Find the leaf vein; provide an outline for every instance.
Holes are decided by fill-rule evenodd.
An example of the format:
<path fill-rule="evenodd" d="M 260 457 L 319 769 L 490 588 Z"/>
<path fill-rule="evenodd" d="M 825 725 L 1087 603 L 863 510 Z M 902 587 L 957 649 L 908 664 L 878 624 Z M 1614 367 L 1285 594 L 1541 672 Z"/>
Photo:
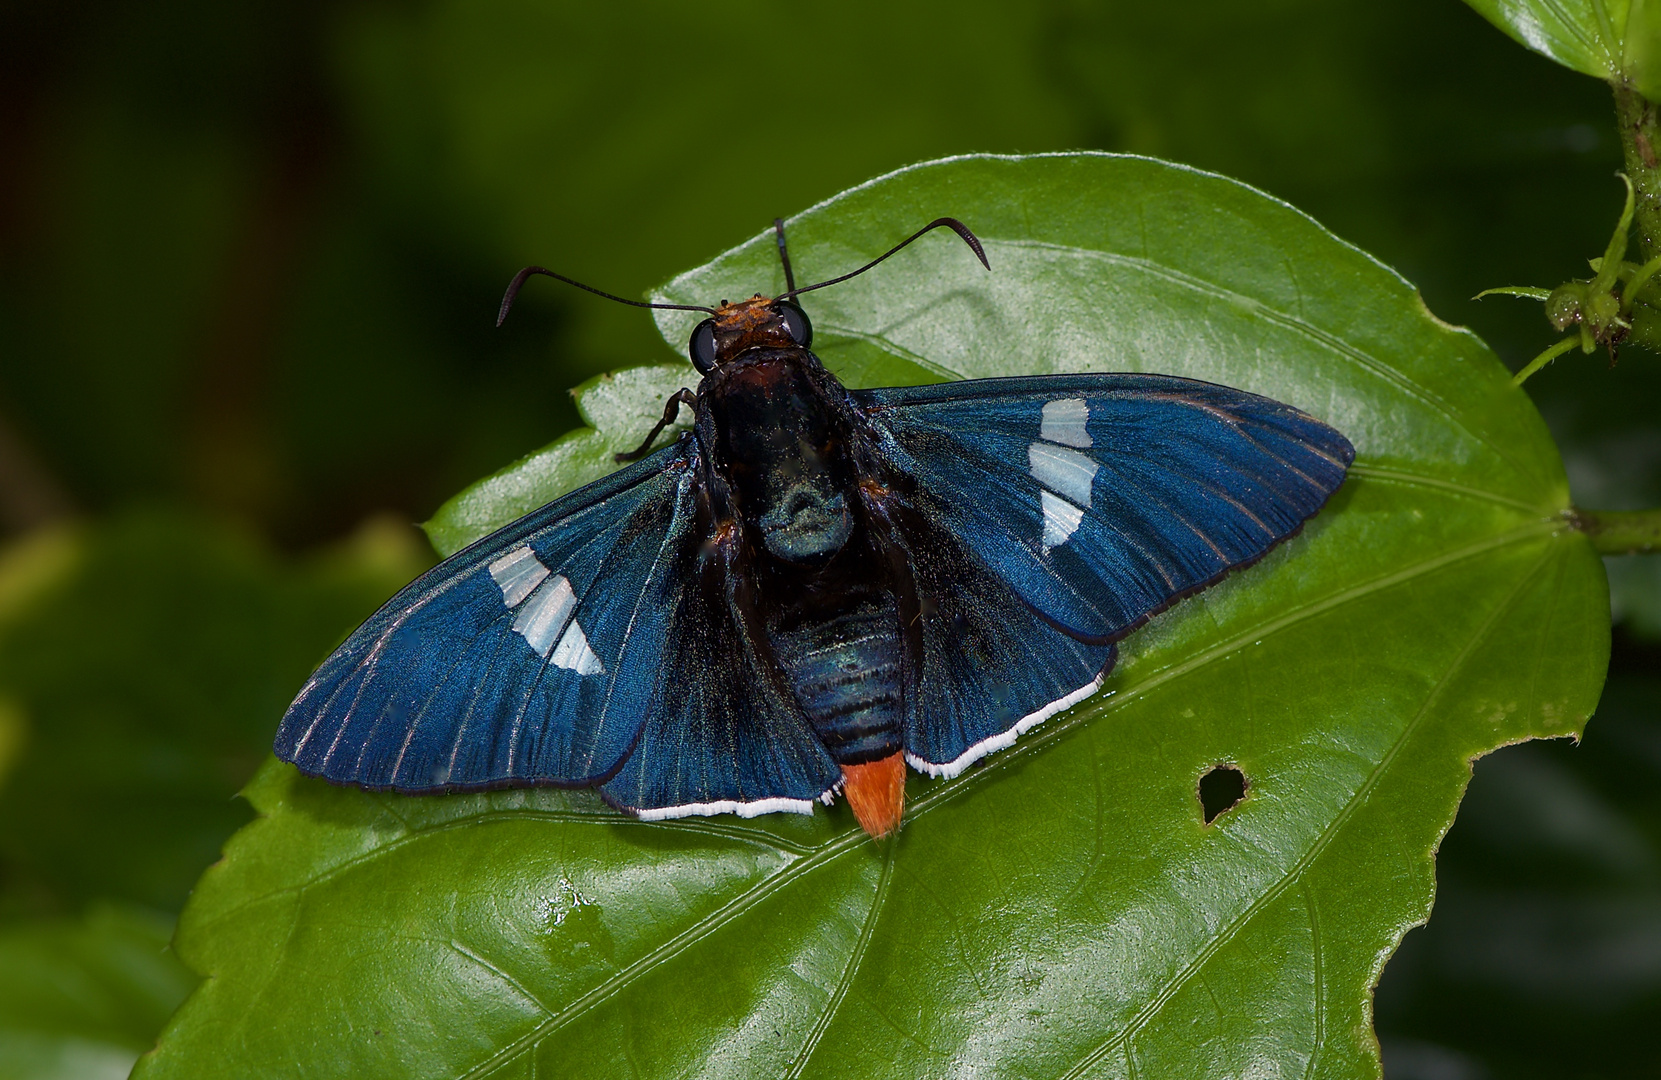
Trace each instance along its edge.
<path fill-rule="evenodd" d="M 291 895 L 302 896 L 313 888 L 425 838 L 484 824 L 533 820 L 573 824 L 668 829 L 713 835 L 773 850 L 782 856 L 803 857 L 824 849 L 824 845 L 809 846 L 782 839 L 761 830 L 721 825 L 704 821 L 671 821 L 647 822 L 617 813 L 588 813 L 577 811 L 545 811 L 520 808 L 505 808 L 467 816 L 433 825 L 413 828 L 408 833 L 344 861 L 333 865 L 302 881 L 271 890 L 227 908 L 199 922 L 202 927 L 210 927 L 275 898 Z"/>
<path fill-rule="evenodd" d="M 786 886 L 857 848 L 865 838 L 861 831 L 843 836 L 821 848 L 817 853 L 790 864 L 768 876 L 559 1010 L 531 1031 L 501 1048 L 463 1075 L 462 1080 L 472 1080 L 483 1076 L 499 1062 L 536 1043 L 615 995 L 647 972 L 687 950 L 708 935 Z"/>
<path fill-rule="evenodd" d="M 1088 719 L 1118 709 L 1166 683 L 1219 660 L 1259 640 L 1340 607 L 1449 566 L 1532 538 L 1548 536 L 1560 526 L 1555 522 L 1533 522 L 1522 527 L 1428 559 L 1393 573 L 1383 574 L 1290 611 L 1280 617 L 1250 626 L 1231 638 L 1178 663 L 1156 671 L 1141 682 L 1113 692 L 1094 709 L 1087 709 L 1054 727 L 1045 727 L 988 761 L 985 766 L 936 788 L 913 803 L 913 820 L 1020 762 L 1037 750 L 1061 738 Z"/>
<path fill-rule="evenodd" d="M 1411 720 L 1406 724 L 1368 776 L 1296 863 L 1201 949 L 1195 957 L 1148 1001 L 1123 1030 L 1107 1039 L 1064 1076 L 1064 1080 L 1073 1080 L 1122 1043 L 1126 1043 L 1161 1011 L 1166 1003 L 1180 991 L 1241 928 L 1298 881 L 1330 844 L 1357 809 L 1367 804 L 1378 784 L 1440 696 L 1499 621 L 1551 557 L 1549 550 L 1528 574 L 1521 575 L 1512 591 L 1495 607 L 1446 670 Z"/>
<path fill-rule="evenodd" d="M 1313 1043 L 1305 1070 L 1305 1080 L 1313 1077 L 1317 1059 L 1325 1041 L 1324 993 L 1320 930 L 1318 912 L 1311 888 L 1307 880 L 1301 880 L 1300 885 L 1309 919 L 1311 945 L 1313 1006 L 1315 1027 Z"/>
<path fill-rule="evenodd" d="M 798 1080 L 833 1018 L 838 1011 L 864 957 L 880 913 L 884 906 L 889 885 L 892 878 L 897 844 L 891 842 L 888 847 L 871 906 L 854 949 L 833 993 L 786 1074 L 786 1080 Z"/>
<path fill-rule="evenodd" d="M 856 341 L 873 345 L 896 357 L 910 362 L 948 381 L 961 380 L 962 372 L 955 371 L 938 362 L 907 349 L 878 332 L 863 331 L 837 324 L 821 323 L 823 332 Z"/>
<path fill-rule="evenodd" d="M 1499 494 L 1420 474 L 1357 462 L 1349 467 L 1349 474 L 1383 482 L 1426 487 L 1444 491 L 1477 501 L 1484 501 L 1517 509 L 1532 514 L 1552 516 L 1560 512 L 1556 508 L 1537 506 Z"/>
<path fill-rule="evenodd" d="M 451 949 L 483 969 L 489 971 L 504 983 L 512 988 L 546 1015 L 551 1015 L 552 1011 L 544 1002 L 516 979 L 497 965 L 469 948 L 458 939 L 453 938 L 447 943 Z"/>

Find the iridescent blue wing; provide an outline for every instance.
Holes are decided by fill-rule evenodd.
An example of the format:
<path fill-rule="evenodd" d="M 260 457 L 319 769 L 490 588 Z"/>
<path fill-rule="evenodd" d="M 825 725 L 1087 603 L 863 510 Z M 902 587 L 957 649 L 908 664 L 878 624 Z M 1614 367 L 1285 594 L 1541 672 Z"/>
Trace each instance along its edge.
<path fill-rule="evenodd" d="M 1115 641 L 1173 601 L 1256 559 L 1299 528 L 1340 485 L 1355 452 L 1335 429 L 1287 405 L 1226 387 L 1169 376 L 1118 374 L 989 379 L 930 386 L 853 392 L 851 398 L 877 430 L 880 449 L 896 470 L 910 477 L 920 510 L 958 536 L 966 548 L 1046 620 L 1084 640 Z"/>
<path fill-rule="evenodd" d="M 850 398 L 867 419 L 890 484 L 910 514 L 898 517 L 923 598 L 924 654 L 916 707 L 909 712 L 905 749 L 914 768 L 949 776 L 1095 690 L 1114 659 L 1112 643 L 1176 599 L 1261 556 L 1318 510 L 1342 481 L 1354 452 L 1347 440 L 1330 427 L 1284 404 L 1228 388 L 1172 377 L 1131 374 L 998 379 L 854 392 Z"/>
<path fill-rule="evenodd" d="M 339 782 L 412 793 L 528 784 L 590 785 L 614 774 L 633 747 L 652 704 L 661 697 L 671 612 L 678 599 L 681 551 L 691 530 L 693 472 L 684 442 L 554 502 L 454 555 L 407 586 L 349 637 L 313 674 L 283 718 L 275 742 L 276 753 L 308 773 Z"/>
<path fill-rule="evenodd" d="M 749 675 L 746 640 L 725 602 L 724 577 L 707 573 L 695 530 L 696 444 L 688 440 L 550 504 L 457 554 L 409 585 L 354 633 L 312 676 L 284 717 L 275 751 L 306 772 L 340 782 L 412 793 L 539 785 L 602 787 L 611 803 L 650 818 L 724 812 L 805 811 L 841 777 L 798 712 Z"/>
<path fill-rule="evenodd" d="M 760 653 L 763 631 L 743 625 L 743 610 L 755 608 L 742 597 L 750 584 L 742 570 L 726 568 L 719 557 L 711 556 L 688 568 L 677 613 L 676 646 L 665 694 L 644 726 L 638 745 L 618 774 L 600 789 L 608 802 L 648 819 L 732 813 L 745 817 L 780 811 L 811 813 L 813 799 L 824 799 L 842 779 L 841 772 L 803 717 L 770 656 Z"/>
<path fill-rule="evenodd" d="M 1077 640 L 1044 621 L 946 529 L 928 515 L 908 506 L 891 512 L 894 538 L 904 549 L 916 587 L 919 615 L 912 628 L 921 652 L 916 691 L 907 704 L 903 739 L 907 761 L 916 769 L 935 776 L 953 777 L 984 755 L 1007 747 L 1030 728 L 1096 691 L 1114 661 L 1116 646 Z"/>

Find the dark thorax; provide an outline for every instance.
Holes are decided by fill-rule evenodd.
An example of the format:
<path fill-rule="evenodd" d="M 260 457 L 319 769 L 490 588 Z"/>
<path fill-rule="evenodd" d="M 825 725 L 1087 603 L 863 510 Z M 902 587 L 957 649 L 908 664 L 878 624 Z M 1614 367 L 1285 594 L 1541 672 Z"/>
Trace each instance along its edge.
<path fill-rule="evenodd" d="M 892 577 L 895 570 L 866 522 L 851 445 L 855 438 L 839 385 L 806 349 L 756 347 L 713 371 L 699 389 L 701 429 L 709 434 L 712 465 L 726 482 L 732 522 L 739 528 L 754 587 L 747 619 L 758 624 L 795 700 L 834 759 L 847 766 L 888 758 L 900 751 L 905 695 L 904 626 Z"/>

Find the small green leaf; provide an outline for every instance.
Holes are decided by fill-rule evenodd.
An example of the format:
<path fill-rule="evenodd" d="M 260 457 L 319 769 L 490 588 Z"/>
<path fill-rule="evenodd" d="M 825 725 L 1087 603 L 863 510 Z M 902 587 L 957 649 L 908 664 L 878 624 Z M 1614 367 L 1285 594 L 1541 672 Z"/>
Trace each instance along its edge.
<path fill-rule="evenodd" d="M 1491 295 L 1504 295 L 1525 298 L 1540 301 L 1546 300 L 1553 290 L 1541 287 L 1517 287 L 1499 287 L 1487 289 L 1477 294 L 1473 299 L 1481 299 Z"/>
<path fill-rule="evenodd" d="M 164 1022 L 197 981 L 169 949 L 170 921 L 134 910 L 100 905 L 80 920 L 26 920 L 0 926 L 0 1062 L 0 1076 L 14 1080 L 122 1080 Z"/>
<path fill-rule="evenodd" d="M 799 281 L 845 273 L 939 214 L 961 216 L 987 241 L 990 274 L 952 236 L 935 234 L 861 278 L 807 297 L 824 359 L 854 383 L 1087 370 L 1158 371 L 1209 379 L 1284 399 L 1337 425 L 1360 450 L 1350 481 L 1295 540 L 1132 635 L 1103 692 L 956 781 L 910 780 L 907 825 L 886 847 L 867 841 L 841 806 L 812 816 L 640 823 L 610 811 L 588 792 L 524 791 L 414 799 L 333 787 L 273 761 L 246 792 L 260 814 L 201 881 L 181 922 L 178 949 L 205 980 L 135 1074 L 142 1080 L 203 1075 L 435 1077 L 1377 1076 L 1368 992 L 1401 934 L 1429 913 L 1436 843 L 1451 822 L 1474 756 L 1515 739 L 1575 733 L 1596 701 L 1608 650 L 1608 598 L 1601 565 L 1586 538 L 1567 526 L 1563 468 L 1538 414 L 1481 341 L 1432 317 L 1407 282 L 1284 204 L 1223 178 L 1146 159 L 1085 154 L 1027 158 L 964 158 L 901 170 L 819 205 L 788 223 Z M 606 468 L 601 451 L 636 439 L 661 411 L 643 400 L 598 425 L 585 456 L 553 448 L 463 494 L 439 533 L 452 548 Z M 764 234 L 668 284 L 662 296 L 701 303 L 782 287 L 771 236 Z M 1196 787 L 1217 763 L 1234 764 L 1249 783 L 1244 800 L 1206 826 Z M 679 350 L 693 319 L 659 312 L 664 338 Z"/>
<path fill-rule="evenodd" d="M 1652 101 L 1661 101 L 1661 0 L 1467 0 L 1468 4 L 1518 42 L 1574 70 L 1613 82 L 1628 81 Z"/>

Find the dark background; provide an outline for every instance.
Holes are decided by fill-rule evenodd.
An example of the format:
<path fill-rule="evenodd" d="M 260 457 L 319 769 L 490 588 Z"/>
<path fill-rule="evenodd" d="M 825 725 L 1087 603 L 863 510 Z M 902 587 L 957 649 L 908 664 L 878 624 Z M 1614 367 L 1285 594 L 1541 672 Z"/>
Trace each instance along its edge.
<path fill-rule="evenodd" d="M 1153 154 L 1235 176 L 1289 201 L 1415 281 L 1438 317 L 1477 329 L 1514 369 L 1554 339 L 1534 303 L 1469 298 L 1485 287 L 1587 277 L 1620 208 L 1610 90 L 1522 49 L 1455 0 L 1200 0 L 1179 6 L 1107 2 L 574 5 L 538 1 L 16 0 L 0 4 L 0 527 L 10 551 L 0 562 L 0 930 L 72 921 L 99 904 L 171 916 L 246 810 L 228 799 L 263 757 L 281 707 L 329 644 L 431 556 L 410 528 L 453 492 L 577 424 L 566 389 L 598 372 L 671 355 L 641 312 L 534 282 L 503 331 L 491 328 L 501 289 L 517 267 L 535 261 L 630 297 L 839 190 L 897 166 L 950 153 L 1091 148 Z M 1661 560 L 1612 560 L 1620 625 L 1607 698 L 1582 744 L 1527 744 L 1484 759 L 1440 860 L 1437 914 L 1391 961 L 1378 996 L 1378 1024 L 1391 1080 L 1654 1075 L 1647 1030 L 1661 1012 L 1661 648 Z M 1573 352 L 1528 383 L 1562 445 L 1580 505 L 1625 508 L 1661 504 L 1658 358 L 1632 349 L 1616 365 Z"/>

